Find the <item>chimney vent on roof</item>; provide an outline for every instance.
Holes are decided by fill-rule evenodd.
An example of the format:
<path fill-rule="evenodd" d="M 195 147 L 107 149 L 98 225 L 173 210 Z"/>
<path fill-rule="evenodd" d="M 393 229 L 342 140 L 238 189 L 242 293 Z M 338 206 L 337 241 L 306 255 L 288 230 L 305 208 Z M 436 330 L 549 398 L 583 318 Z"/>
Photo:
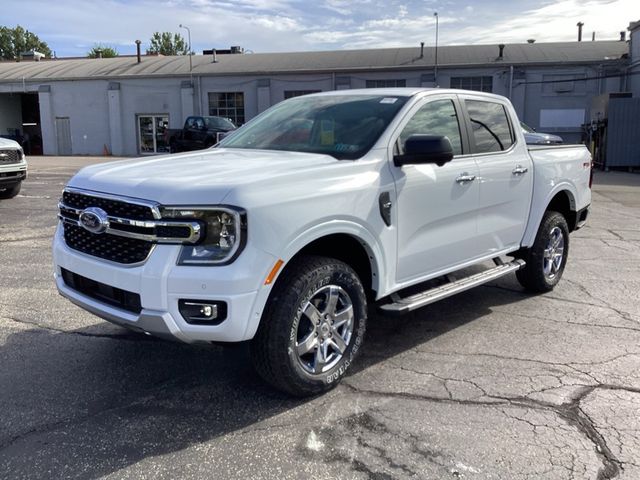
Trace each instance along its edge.
<path fill-rule="evenodd" d="M 137 57 L 137 63 L 141 63 L 141 49 L 140 44 L 141 46 L 141 41 L 139 40 L 135 40 L 136 45 Z"/>
<path fill-rule="evenodd" d="M 212 63 L 216 63 L 218 62 L 217 57 L 217 53 L 215 48 L 213 49 L 212 50 L 212 54 L 213 60 L 212 58 Z"/>
<path fill-rule="evenodd" d="M 626 31 L 620 31 L 620 41 L 626 41 Z"/>
<path fill-rule="evenodd" d="M 596 37 L 596 33 L 594 30 L 592 33 L 592 41 L 595 41 Z"/>
<path fill-rule="evenodd" d="M 576 24 L 578 28 L 578 42 L 581 42 L 582 40 L 582 28 L 584 25 L 584 23 L 583 22 L 579 22 Z"/>
<path fill-rule="evenodd" d="M 531 44 L 535 43 L 536 40 L 534 39 L 529 39 L 528 38 L 527 43 Z"/>
<path fill-rule="evenodd" d="M 420 53 L 420 58 L 424 58 L 424 42 L 421 42 L 420 45 L 421 48 Z"/>
<path fill-rule="evenodd" d="M 504 56 L 504 52 L 505 44 L 500 44 L 498 45 L 499 49 L 499 54 L 498 59 L 501 60 L 502 60 Z"/>

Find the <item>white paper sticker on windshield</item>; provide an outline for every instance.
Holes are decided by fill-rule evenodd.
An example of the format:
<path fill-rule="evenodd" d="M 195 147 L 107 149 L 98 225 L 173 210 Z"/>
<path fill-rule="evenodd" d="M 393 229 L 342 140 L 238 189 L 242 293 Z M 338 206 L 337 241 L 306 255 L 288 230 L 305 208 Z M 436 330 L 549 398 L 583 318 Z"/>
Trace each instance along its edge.
<path fill-rule="evenodd" d="M 386 97 L 381 100 L 380 103 L 385 104 L 392 104 L 396 102 L 397 100 L 397 98 L 390 97 Z"/>

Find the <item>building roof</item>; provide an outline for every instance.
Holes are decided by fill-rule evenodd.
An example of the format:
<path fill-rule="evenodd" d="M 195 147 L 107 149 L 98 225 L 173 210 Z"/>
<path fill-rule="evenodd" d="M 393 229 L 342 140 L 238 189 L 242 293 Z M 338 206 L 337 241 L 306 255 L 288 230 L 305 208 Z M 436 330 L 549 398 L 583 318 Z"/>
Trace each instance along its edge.
<path fill-rule="evenodd" d="M 363 71 L 403 70 L 412 69 L 427 70 L 433 68 L 435 57 L 435 47 L 425 47 L 423 56 L 420 55 L 420 46 L 413 48 L 395 48 L 348 50 L 218 55 L 216 64 L 212 62 L 212 56 L 196 55 L 192 57 L 194 75 L 258 75 L 292 73 L 345 73 Z M 503 57 L 499 59 L 499 45 L 464 45 L 439 47 L 437 52 L 439 68 L 508 65 L 550 65 L 600 63 L 619 59 L 628 54 L 629 44 L 623 41 L 574 42 L 507 44 L 504 49 Z M 73 80 L 82 79 L 113 79 L 133 77 L 164 77 L 189 75 L 189 60 L 187 56 L 143 56 L 141 63 L 137 63 L 136 57 L 123 57 L 96 59 L 61 59 L 14 62 L 0 62 L 0 82 Z"/>

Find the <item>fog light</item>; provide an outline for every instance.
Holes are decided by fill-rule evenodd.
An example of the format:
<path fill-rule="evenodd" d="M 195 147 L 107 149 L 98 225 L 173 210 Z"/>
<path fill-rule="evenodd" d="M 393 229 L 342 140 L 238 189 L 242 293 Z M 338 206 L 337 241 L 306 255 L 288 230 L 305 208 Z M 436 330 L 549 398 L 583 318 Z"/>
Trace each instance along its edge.
<path fill-rule="evenodd" d="M 227 313 L 227 306 L 225 302 L 218 301 L 194 300 L 181 299 L 179 302 L 179 312 L 188 324 L 219 325 L 226 317 Z"/>

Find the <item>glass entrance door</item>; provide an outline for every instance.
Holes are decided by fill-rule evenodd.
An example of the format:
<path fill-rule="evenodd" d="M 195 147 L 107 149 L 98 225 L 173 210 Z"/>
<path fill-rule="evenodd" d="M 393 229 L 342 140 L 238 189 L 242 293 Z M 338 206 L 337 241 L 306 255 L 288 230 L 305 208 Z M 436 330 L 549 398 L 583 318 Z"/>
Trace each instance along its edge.
<path fill-rule="evenodd" d="M 168 130 L 169 119 L 168 115 L 138 115 L 139 153 L 143 155 L 150 155 L 162 153 L 169 153 Z"/>

